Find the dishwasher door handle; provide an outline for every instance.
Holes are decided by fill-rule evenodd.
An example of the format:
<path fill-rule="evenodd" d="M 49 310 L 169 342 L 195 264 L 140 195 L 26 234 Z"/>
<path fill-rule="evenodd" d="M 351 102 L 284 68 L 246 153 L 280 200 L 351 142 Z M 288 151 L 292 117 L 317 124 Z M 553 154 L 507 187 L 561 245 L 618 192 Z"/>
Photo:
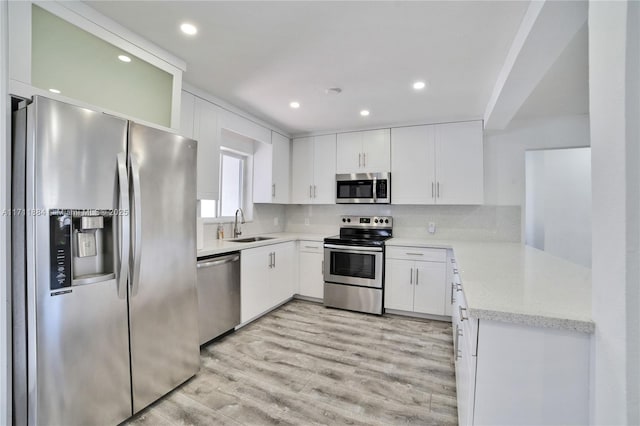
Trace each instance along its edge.
<path fill-rule="evenodd" d="M 203 262 L 198 262 L 197 264 L 197 268 L 205 268 L 224 264 L 237 261 L 240 260 L 240 255 L 232 255 L 234 256 L 229 256 L 224 258 Z"/>

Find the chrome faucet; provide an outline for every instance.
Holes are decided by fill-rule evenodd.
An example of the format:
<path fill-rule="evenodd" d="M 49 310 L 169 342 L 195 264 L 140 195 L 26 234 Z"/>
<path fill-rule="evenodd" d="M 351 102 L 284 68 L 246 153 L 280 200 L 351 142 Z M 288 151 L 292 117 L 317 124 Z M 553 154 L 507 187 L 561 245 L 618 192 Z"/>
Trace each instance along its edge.
<path fill-rule="evenodd" d="M 238 212 L 240 212 L 241 216 L 241 224 L 245 223 L 244 213 L 242 209 L 238 208 L 235 213 L 235 219 L 233 231 L 233 238 L 237 238 L 238 236 L 242 235 L 241 229 L 238 223 Z"/>

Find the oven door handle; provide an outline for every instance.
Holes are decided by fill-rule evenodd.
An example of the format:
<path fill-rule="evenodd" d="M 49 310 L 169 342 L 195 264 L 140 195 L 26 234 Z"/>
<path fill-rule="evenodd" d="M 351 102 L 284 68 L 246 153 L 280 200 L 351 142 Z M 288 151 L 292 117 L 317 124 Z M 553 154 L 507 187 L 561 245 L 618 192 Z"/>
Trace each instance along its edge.
<path fill-rule="evenodd" d="M 383 252 L 383 249 L 380 247 L 371 247 L 349 246 L 344 246 L 328 244 L 325 244 L 323 248 L 328 249 L 338 250 L 346 252 Z"/>

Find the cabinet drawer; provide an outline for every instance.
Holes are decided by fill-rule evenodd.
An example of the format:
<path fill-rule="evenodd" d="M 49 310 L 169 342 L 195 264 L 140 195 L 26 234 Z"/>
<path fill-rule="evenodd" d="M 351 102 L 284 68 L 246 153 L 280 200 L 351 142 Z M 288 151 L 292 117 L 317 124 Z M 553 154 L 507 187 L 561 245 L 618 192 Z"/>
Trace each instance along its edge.
<path fill-rule="evenodd" d="M 407 247 L 387 246 L 386 251 L 386 258 L 393 259 L 411 260 L 418 261 L 446 262 L 447 255 L 446 253 L 446 249 L 426 248 L 418 247 Z"/>
<path fill-rule="evenodd" d="M 318 241 L 302 240 L 300 241 L 299 242 L 299 252 L 319 253 L 323 253 L 323 242 Z"/>

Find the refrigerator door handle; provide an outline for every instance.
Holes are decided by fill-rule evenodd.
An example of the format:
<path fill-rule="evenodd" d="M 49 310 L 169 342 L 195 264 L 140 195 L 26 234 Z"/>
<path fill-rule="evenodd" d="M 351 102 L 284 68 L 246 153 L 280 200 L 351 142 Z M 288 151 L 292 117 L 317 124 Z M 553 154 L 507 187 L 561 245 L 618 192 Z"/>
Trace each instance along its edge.
<path fill-rule="evenodd" d="M 136 158 L 130 155 L 130 160 L 132 180 L 132 185 L 134 221 L 133 255 L 133 260 L 131 286 L 131 293 L 134 297 L 138 292 L 140 273 L 141 251 L 142 229 L 141 195 L 139 168 Z"/>
<path fill-rule="evenodd" d="M 129 214 L 129 189 L 126 161 L 126 153 L 119 153 L 117 156 L 117 162 L 119 185 L 119 207 L 117 221 L 119 227 L 120 237 L 120 270 L 117 279 L 118 279 L 117 286 L 118 297 L 122 299 L 126 299 L 126 286 L 128 275 L 130 232 L 130 223 L 127 219 Z"/>

